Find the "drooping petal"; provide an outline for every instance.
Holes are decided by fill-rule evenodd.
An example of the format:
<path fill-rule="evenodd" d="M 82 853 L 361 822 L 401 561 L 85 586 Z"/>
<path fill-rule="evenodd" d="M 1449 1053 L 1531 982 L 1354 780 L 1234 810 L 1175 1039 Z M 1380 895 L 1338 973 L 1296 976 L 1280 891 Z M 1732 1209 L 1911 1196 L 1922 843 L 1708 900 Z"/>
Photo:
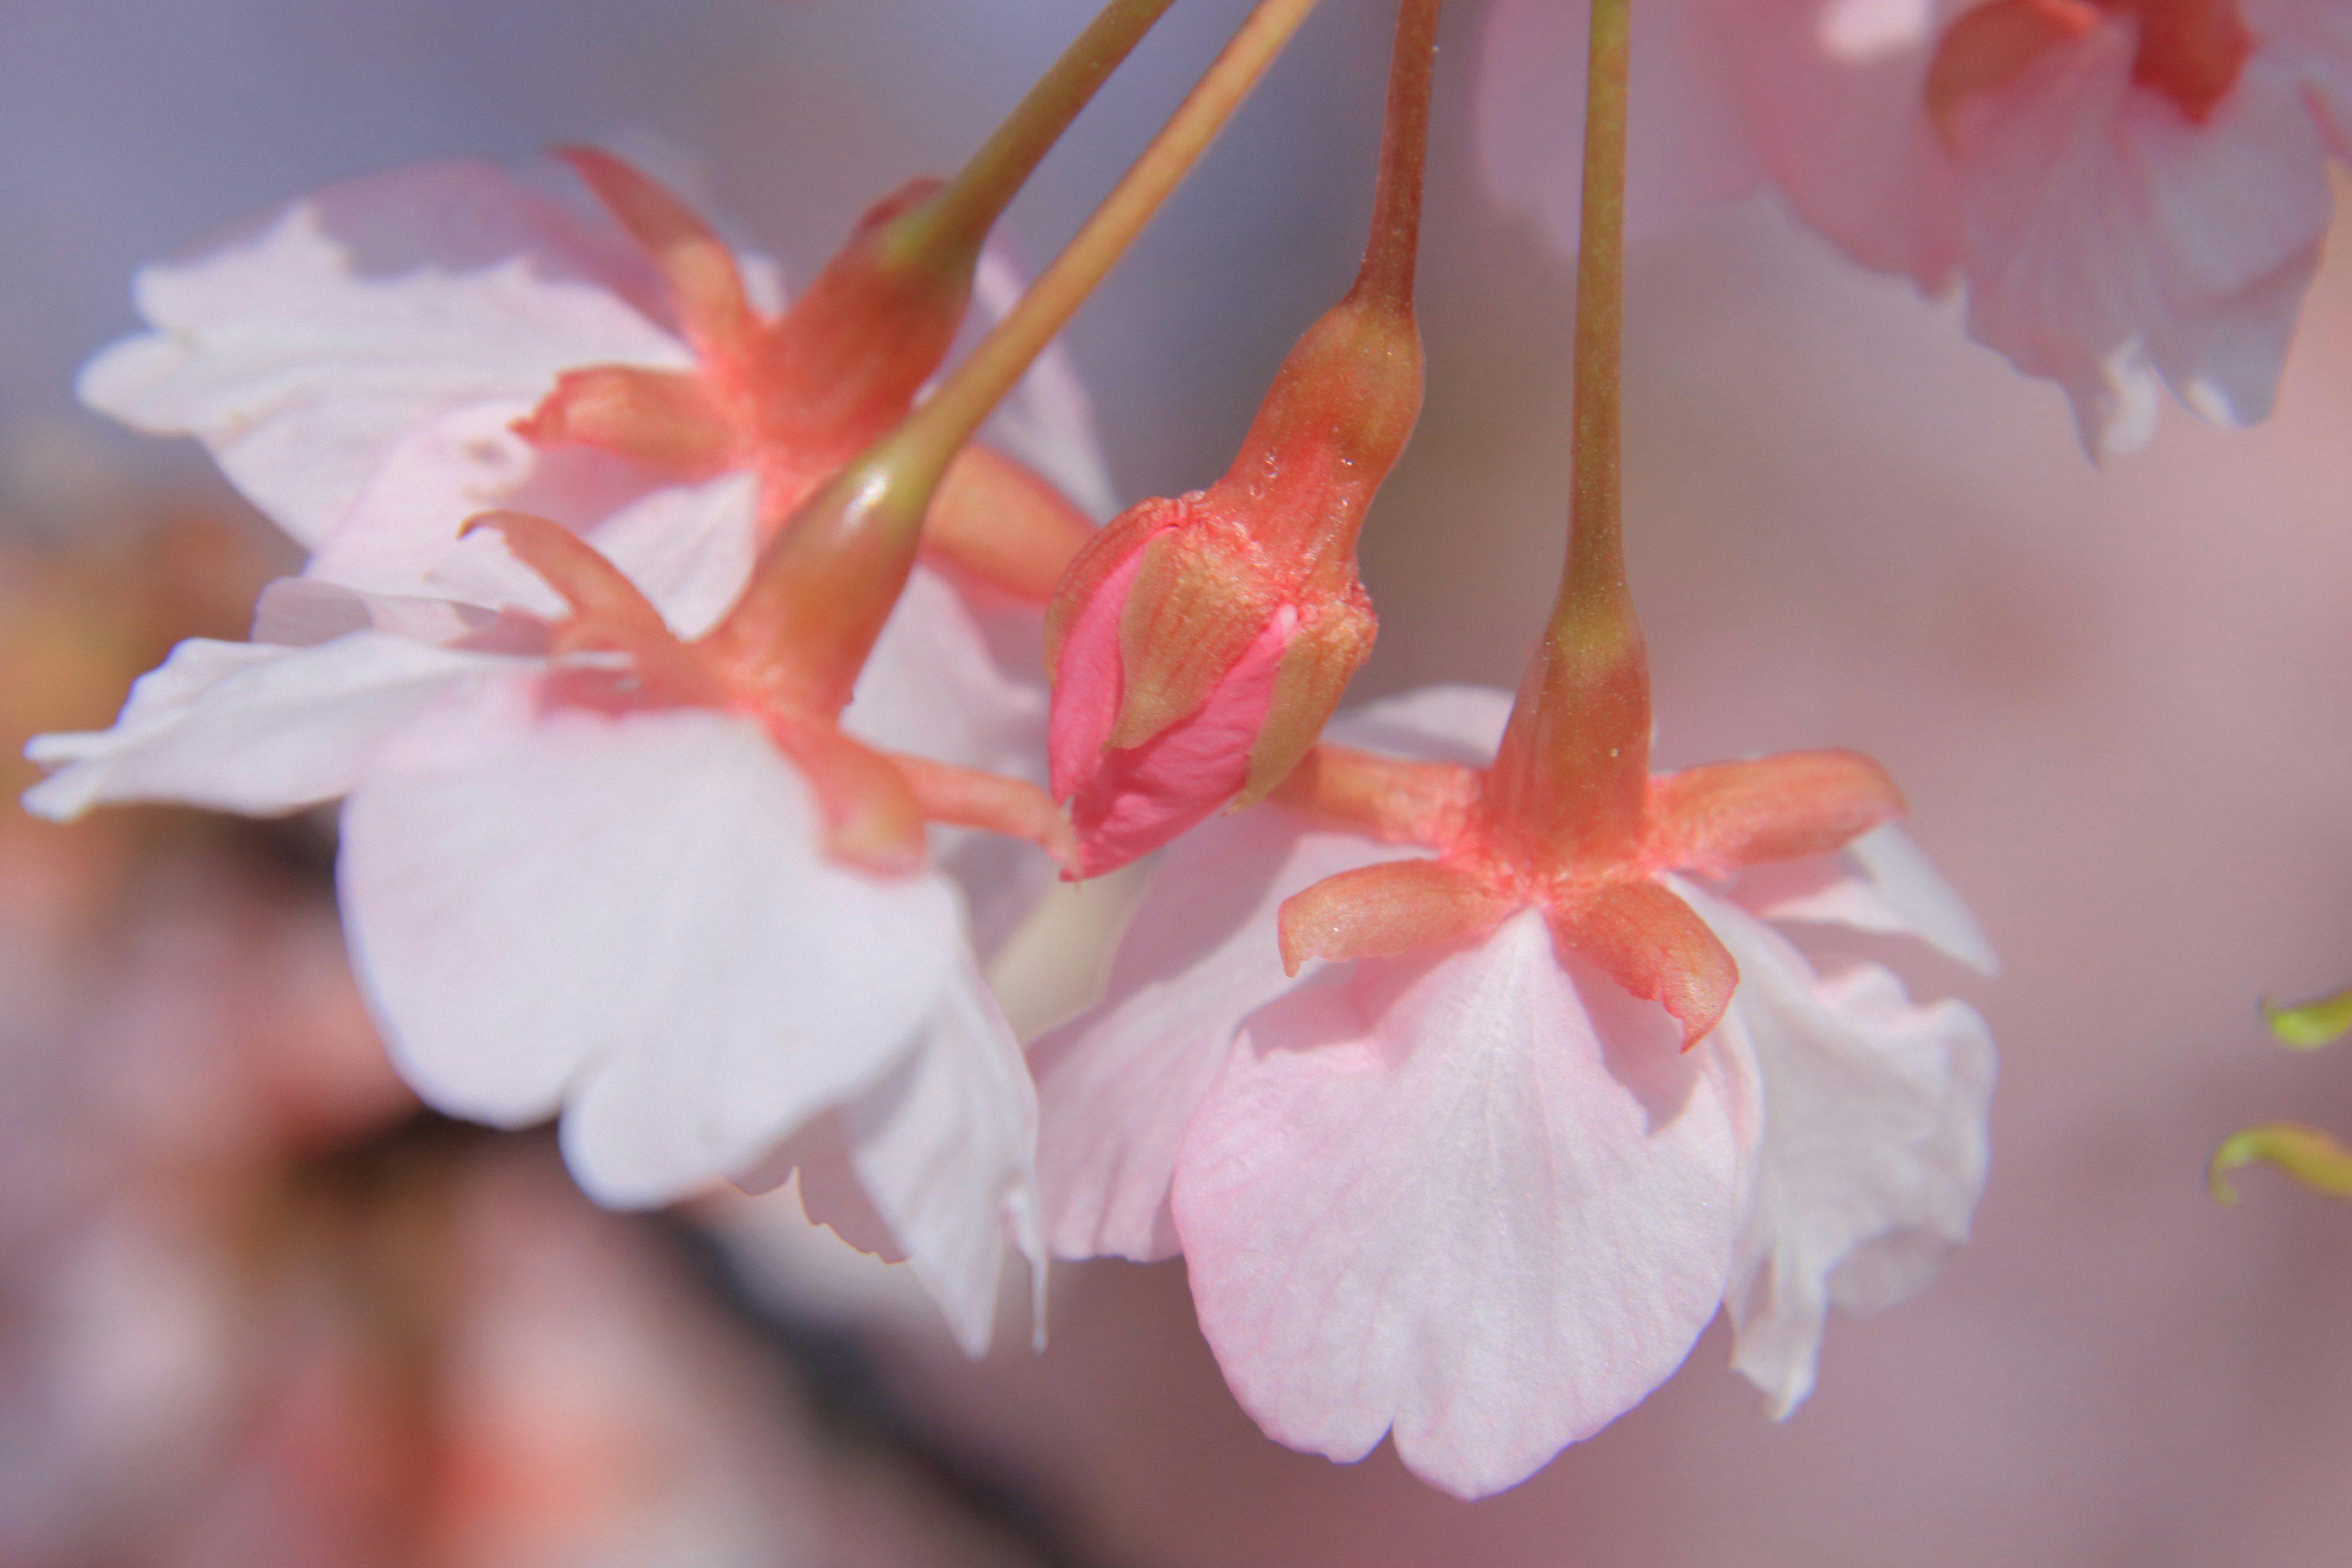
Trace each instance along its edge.
<path fill-rule="evenodd" d="M 1009 1237 L 1030 1262 L 1037 1308 L 1036 1331 L 1041 1340 L 1046 1258 L 1035 1168 L 1038 1101 L 1018 1044 L 966 949 L 920 1041 L 881 1081 L 845 1105 L 839 1114 L 852 1167 L 910 1265 L 940 1307 L 965 1353 L 978 1357 L 991 1342 L 1005 1244 Z"/>
<path fill-rule="evenodd" d="M 375 759 L 346 808 L 340 878 L 346 923 L 362 977 L 403 1072 L 425 1099 L 451 1112 L 509 1125 L 537 1120 L 568 1100 L 562 1137 L 569 1163 L 590 1194 L 611 1205 L 658 1204 L 719 1176 L 746 1170 L 811 1116 L 871 1086 L 913 1047 L 950 981 L 961 939 L 951 891 L 934 875 L 880 880 L 833 865 L 818 851 L 821 826 L 810 790 L 754 723 L 697 708 L 607 713 L 541 705 L 535 678 L 513 678 L 427 713 Z"/>
<path fill-rule="evenodd" d="M 1195 1106 L 1222 1063 L 1234 1031 L 1250 1013 L 1291 987 L 1277 943 L 1277 910 L 1286 895 L 1326 876 L 1399 855 L 1397 848 L 1353 835 L 1314 831 L 1307 818 L 1269 805 L 1206 823 L 1171 848 L 1158 866 L 1112 968 L 1108 995 L 1096 1009 L 1040 1038 L 1030 1052 L 1043 1108 L 1040 1161 L 1051 1243 L 1060 1257 L 1118 1256 L 1146 1262 L 1175 1255 L 1178 1246 L 1167 1199 L 1178 1147 Z"/>
<path fill-rule="evenodd" d="M 1480 1497 L 1521 1481 L 1566 1445 L 1595 1434 L 1675 1370 L 1718 1305 L 1738 1219 L 1743 1085 L 1734 1059 L 1710 1047 L 1683 1056 L 1672 1020 L 1579 963 L 1560 963 L 1541 915 L 1528 911 L 1474 947 L 1360 964 L 1346 984 L 1307 988 L 1253 1016 L 1194 1120 L 1179 1160 L 1173 1203 L 1202 1326 L 1240 1403 L 1279 1441 L 1348 1461 L 1362 1457 L 1390 1430 L 1407 1467 L 1455 1496 Z"/>
<path fill-rule="evenodd" d="M 395 444 L 436 413 L 490 396 L 536 401 L 562 369 L 607 361 L 685 368 L 687 348 L 663 326 L 656 279 L 620 236 L 486 163 L 447 161 L 334 184 L 228 231 L 180 259 L 147 268 L 137 281 L 138 307 L 153 330 L 110 348 L 84 370 L 79 392 L 89 405 L 155 434 L 194 434 L 209 447 L 232 481 L 299 542 L 316 543 L 334 526 Z"/>
<path fill-rule="evenodd" d="M 1779 934 L 1730 905 L 1692 891 L 1691 899 L 1738 958 L 1743 980 L 1723 1029 L 1753 1049 L 1764 1099 L 1763 1131 L 1753 1205 L 1742 1232 L 1726 1304 L 1738 1331 L 1733 1365 L 1765 1393 L 1769 1415 L 1784 1418 L 1811 1392 L 1829 1305 L 1870 1311 L 1898 1302 L 1926 1283 L 1948 1252 L 1965 1240 L 1988 1169 L 1987 1116 L 1995 1071 L 1992 1042 L 1981 1016 L 1956 999 L 1915 1006 L 1892 972 L 1865 963 L 1824 979 Z"/>
<path fill-rule="evenodd" d="M 1964 965 L 1989 976 L 1999 970 L 1998 957 L 1966 902 L 1898 824 L 1887 823 L 1852 841 L 1842 853 L 1748 868 L 1731 889 L 1732 901 L 1763 919 L 1839 924 L 1869 932 L 1914 935 Z"/>
<path fill-rule="evenodd" d="M 180 644 L 163 666 L 136 681 L 116 725 L 106 731 L 37 736 L 26 754 L 55 773 L 25 795 L 24 805 L 36 815 L 63 820 L 109 802 L 167 801 L 267 816 L 297 810 L 348 793 L 383 742 L 451 686 L 514 668 L 514 660 L 442 648 L 385 632 L 358 631 L 310 647 L 194 639 Z"/>

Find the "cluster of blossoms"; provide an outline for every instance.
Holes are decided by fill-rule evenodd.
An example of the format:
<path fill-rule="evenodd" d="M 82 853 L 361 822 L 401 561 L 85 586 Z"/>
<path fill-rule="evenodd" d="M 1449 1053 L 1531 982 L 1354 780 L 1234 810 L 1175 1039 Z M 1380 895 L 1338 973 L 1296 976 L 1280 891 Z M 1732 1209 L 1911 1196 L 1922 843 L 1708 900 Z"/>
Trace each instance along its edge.
<path fill-rule="evenodd" d="M 962 173 L 888 196 L 795 299 L 660 184 L 607 153 L 577 150 L 526 177 L 462 163 L 320 191 L 140 279 L 149 331 L 90 365 L 84 397 L 143 429 L 197 436 L 236 485 L 310 554 L 262 596 L 249 642 L 188 641 L 139 684 L 112 730 L 36 741 L 37 814 L 155 798 L 266 815 L 342 800 L 338 883 L 351 953 L 398 1068 L 436 1108 L 507 1127 L 560 1116 L 570 1168 L 601 1202 L 658 1205 L 717 1181 L 798 1186 L 812 1216 L 915 1269 L 969 1351 L 988 1344 L 1008 1243 L 1043 1287 L 1046 1257 L 1185 1258 L 1202 1325 L 1243 1405 L 1282 1442 L 1351 1459 L 1389 1436 L 1417 1474 L 1465 1497 L 1507 1488 L 1646 1396 L 1725 1310 L 1739 1369 L 1784 1415 L 1811 1392 L 1827 1310 L 1900 1300 L 1964 1237 L 1984 1178 L 1991 1041 L 1963 1003 L 1915 1004 L 1882 965 L 1817 966 L 1775 922 L 1909 935 L 1982 970 L 1992 959 L 1967 910 L 1894 824 L 1903 800 L 1878 765 L 1851 752 L 1794 753 L 1652 774 L 1648 676 L 1618 543 L 1616 367 L 1627 52 L 1623 0 L 1596 7 L 1579 310 L 1576 505 L 1562 595 L 1517 696 L 1444 687 L 1333 717 L 1375 634 L 1354 542 L 1423 397 L 1413 273 L 1436 0 L 1403 4 L 1372 237 L 1356 284 L 1292 351 L 1224 478 L 1094 525 L 1108 495 L 1079 392 L 1045 345 L 1312 5 L 1266 0 L 1109 201 L 1025 293 L 982 242 L 1025 174 L 1169 0 L 1116 0 Z M 1023 1052 L 982 977 L 982 960 L 1052 874 L 1087 876 L 1160 852 L 1101 1005 Z M 948 363 L 974 293 L 1002 319 L 977 349 Z M 2011 83 L 1979 61 L 1943 116 Z M 1496 5 L 1496 37 L 1542 9 Z"/>

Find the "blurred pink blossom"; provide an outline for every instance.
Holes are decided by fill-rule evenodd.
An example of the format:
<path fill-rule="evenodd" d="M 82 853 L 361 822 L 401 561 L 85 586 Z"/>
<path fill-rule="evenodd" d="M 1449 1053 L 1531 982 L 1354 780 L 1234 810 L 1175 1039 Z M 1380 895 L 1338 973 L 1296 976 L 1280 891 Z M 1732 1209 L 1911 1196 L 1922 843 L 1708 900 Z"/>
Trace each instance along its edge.
<path fill-rule="evenodd" d="M 2238 426 L 2267 417 L 2332 211 L 2327 161 L 2352 156 L 2352 18 L 2328 0 L 1674 0 L 1647 16 L 1635 58 L 1649 57 L 1654 91 L 1637 95 L 1633 165 L 1637 227 L 1768 181 L 1855 260 L 1937 293 L 1966 284 L 1968 331 L 2027 373 L 2056 382 L 2072 401 L 2084 447 L 2095 456 L 2137 449 L 2153 435 L 2161 384 L 2206 419 Z M 1483 42 L 1482 148 L 1488 185 L 1504 200 L 1544 217 L 1556 243 L 1573 245 L 1576 142 L 1560 132 L 1578 99 L 1582 7 L 1538 0 L 1497 0 Z"/>

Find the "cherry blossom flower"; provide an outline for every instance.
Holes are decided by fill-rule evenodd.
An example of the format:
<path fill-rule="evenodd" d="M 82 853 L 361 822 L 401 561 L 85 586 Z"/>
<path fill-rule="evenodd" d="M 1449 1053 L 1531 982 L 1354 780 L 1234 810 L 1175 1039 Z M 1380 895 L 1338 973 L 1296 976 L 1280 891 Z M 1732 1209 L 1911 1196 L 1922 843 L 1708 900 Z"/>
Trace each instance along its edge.
<path fill-rule="evenodd" d="M 1168 849 L 1117 961 L 1106 1003 L 1034 1047 L 1044 1115 L 1040 1158 L 1052 1246 L 1062 1256 L 1185 1257 L 1202 1327 L 1243 1405 L 1278 1439 L 1345 1460 L 1362 1457 L 1388 1432 L 1415 1473 L 1465 1497 L 1509 1486 L 1634 1404 L 1677 1366 L 1719 1306 L 1736 1325 L 1735 1363 L 1783 1416 L 1810 1393 L 1828 1304 L 1869 1310 L 1908 1295 L 1965 1235 L 1983 1178 L 1991 1047 L 1979 1017 L 1957 1000 L 1914 1005 L 1892 973 L 1869 963 L 1822 973 L 1767 921 L 1820 921 L 1915 935 L 1980 967 L 1991 958 L 1964 906 L 1891 824 L 1848 847 L 1712 879 L 1661 882 L 1737 961 L 1740 982 L 1711 1032 L 1680 1050 L 1687 1025 L 1631 992 L 1612 960 L 1566 941 L 1540 906 L 1486 911 L 1486 929 L 1431 946 L 1286 974 L 1306 889 L 1351 871 L 1426 878 L 1443 865 L 1278 802 L 1205 826 Z M 1508 700 L 1492 691 L 1442 688 L 1365 709 L 1334 733 L 1463 771 L 1501 738 Z"/>
<path fill-rule="evenodd" d="M 370 625 L 310 642 L 186 642 L 140 683 L 112 731 L 38 738 L 27 753 L 55 772 L 25 796 L 28 810 L 58 820 L 112 801 L 165 800 L 268 816 L 344 796 L 338 885 L 355 963 L 403 1076 L 436 1108 L 502 1126 L 528 1125 L 562 1110 L 566 1160 L 592 1196 L 621 1206 L 662 1204 L 721 1177 L 751 1177 L 796 1132 L 830 1115 L 845 1130 L 845 1157 L 871 1204 L 969 1348 L 986 1344 L 1005 1227 L 1034 1257 L 1034 1095 L 1015 1042 L 977 971 L 953 886 L 922 861 L 916 789 L 944 770 L 908 762 L 912 776 L 823 721 L 739 700 L 703 649 L 677 640 L 661 608 L 573 535 L 547 521 L 504 516 L 495 526 L 566 595 L 573 614 L 559 625 L 443 601 L 378 600 L 309 581 L 306 598 L 332 595 Z"/>
<path fill-rule="evenodd" d="M 321 189 L 140 274 L 138 303 L 154 329 L 107 350 L 83 374 L 85 400 L 147 431 L 195 434 L 237 486 L 312 555 L 302 581 L 391 596 L 555 615 L 562 601 L 489 540 L 458 538 L 457 520 L 509 506 L 564 522 L 646 588 L 683 636 L 706 632 L 740 593 L 761 540 L 828 472 L 898 416 L 946 343 L 928 340 L 890 356 L 896 377 L 854 399 L 838 388 L 857 343 L 805 341 L 845 324 L 837 266 L 803 299 L 811 308 L 784 314 L 772 265 L 731 253 L 673 196 L 610 155 L 580 151 L 572 163 L 635 229 L 565 199 L 573 176 L 551 165 L 516 174 L 467 161 L 419 165 Z M 1003 541 L 1037 533 L 1055 566 L 1085 535 L 1084 519 L 1031 472 L 1045 474 L 1099 514 L 1109 497 L 1084 393 L 1059 349 L 1049 351 L 990 424 L 986 436 L 1017 460 L 976 447 L 958 467 L 934 515 L 934 564 L 920 565 L 866 668 L 846 727 L 876 743 L 1042 783 L 1045 699 L 1034 657 L 1038 610 L 1054 579 Z M 783 361 L 736 377 L 785 408 L 758 442 L 703 432 L 625 390 L 651 386 L 679 397 L 714 377 L 713 362 L 760 356 Z M 1038 889 L 1036 860 L 946 829 L 938 851 L 967 888 L 984 938 L 1010 929 Z M 281 584 L 264 617 L 350 615 L 348 595 Z M 992 251 L 978 268 L 982 308 L 1001 312 L 1020 289 L 1011 264 Z M 696 440 L 737 453 L 722 462 L 694 456 Z"/>
<path fill-rule="evenodd" d="M 1635 134 L 1634 204 L 1660 216 L 1748 188 L 1759 174 L 1779 187 L 1802 216 L 1864 266 L 1909 277 L 1931 294 L 1965 283 L 1969 334 L 2065 391 L 2094 456 L 2133 450 L 2152 436 L 2161 384 L 2202 417 L 2237 426 L 2266 417 L 2330 218 L 2327 159 L 2352 156 L 2352 25 L 2326 0 L 1685 0 L 1647 16 L 1653 69 L 1677 77 L 1675 91 L 1651 93 Z M 1554 122 L 1572 111 L 1536 88 L 1572 75 L 1573 18 L 1541 0 L 1501 0 L 1487 22 L 1481 138 L 1490 185 L 1506 200 L 1548 216 L 1554 236 L 1572 235 L 1573 151 Z"/>

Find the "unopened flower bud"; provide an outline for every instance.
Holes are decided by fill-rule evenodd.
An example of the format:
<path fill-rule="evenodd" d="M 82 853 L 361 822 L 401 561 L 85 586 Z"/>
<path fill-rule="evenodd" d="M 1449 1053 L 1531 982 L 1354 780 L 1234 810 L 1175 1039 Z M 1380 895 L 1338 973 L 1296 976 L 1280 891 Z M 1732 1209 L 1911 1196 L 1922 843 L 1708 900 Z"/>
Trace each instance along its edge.
<path fill-rule="evenodd" d="M 1087 875 L 1113 869 L 1162 844 L 1221 806 L 1251 805 L 1280 783 L 1312 745 L 1372 643 L 1377 621 L 1356 573 L 1355 542 L 1367 507 L 1409 437 L 1422 395 L 1421 347 L 1409 309 L 1360 287 L 1307 333 L 1285 363 L 1230 471 L 1209 489 L 1141 502 L 1097 536 L 1066 573 L 1050 611 L 1047 659 L 1056 679 L 1050 741 L 1054 794 L 1070 804 Z"/>

